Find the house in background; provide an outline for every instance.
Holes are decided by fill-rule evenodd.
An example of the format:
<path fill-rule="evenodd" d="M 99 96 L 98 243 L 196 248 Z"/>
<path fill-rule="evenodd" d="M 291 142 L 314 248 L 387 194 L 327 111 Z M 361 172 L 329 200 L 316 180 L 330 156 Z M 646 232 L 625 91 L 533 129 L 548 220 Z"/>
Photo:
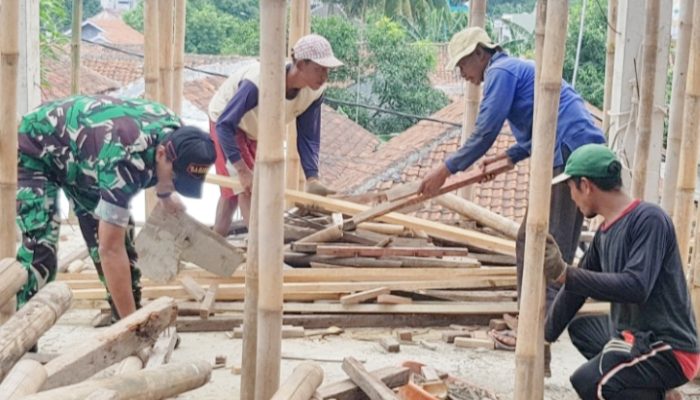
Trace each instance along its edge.
<path fill-rule="evenodd" d="M 101 0 L 101 4 L 104 10 L 112 10 L 123 11 L 130 10 L 136 7 L 138 3 L 138 0 Z"/>
<path fill-rule="evenodd" d="M 123 21 L 119 13 L 112 11 L 103 11 L 82 23 L 81 34 L 81 38 L 92 42 L 101 43 L 112 45 L 134 47 L 139 46 L 143 47 L 144 39 L 143 34 L 133 29 Z M 72 31 L 68 30 L 65 35 L 70 35 Z"/>

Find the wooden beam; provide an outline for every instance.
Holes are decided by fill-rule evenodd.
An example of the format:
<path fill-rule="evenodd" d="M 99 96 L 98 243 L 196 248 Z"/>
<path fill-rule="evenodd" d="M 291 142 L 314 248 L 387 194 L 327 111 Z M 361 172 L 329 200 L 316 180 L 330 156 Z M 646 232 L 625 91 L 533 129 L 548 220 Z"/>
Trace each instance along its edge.
<path fill-rule="evenodd" d="M 509 238 L 516 239 L 519 228 L 518 223 L 471 202 L 453 194 L 445 194 L 435 199 L 436 203 L 482 225 L 493 229 L 507 236 Z"/>
<path fill-rule="evenodd" d="M 72 0 L 71 51 L 71 94 L 74 95 L 80 94 L 80 47 L 82 28 L 81 30 L 82 22 L 82 0 Z"/>
<path fill-rule="evenodd" d="M 296 367 L 291 374 L 272 397 L 271 400 L 307 400 L 311 399 L 314 393 L 323 381 L 323 369 L 317 364 L 309 362 L 303 362 Z"/>
<path fill-rule="evenodd" d="M 19 37 L 19 0 L 3 0 L 0 12 L 0 26 L 2 26 L 2 35 L 0 35 L 0 83 L 2 81 L 0 97 L 0 127 L 0 210 L 0 259 L 7 257 L 14 257 L 17 243 L 15 219 L 16 209 L 15 199 L 17 184 L 17 150 L 18 146 L 17 125 L 17 89 L 18 83 Z"/>
<path fill-rule="evenodd" d="M 200 310 L 200 317 L 203 319 L 207 319 L 212 312 L 213 312 L 213 308 L 216 297 L 216 295 L 218 288 L 218 283 L 213 283 L 215 284 L 210 285 L 206 292 L 206 295 L 201 303 Z"/>
<path fill-rule="evenodd" d="M 390 353 L 396 353 L 400 352 L 400 344 L 397 340 L 397 339 L 391 336 L 382 337 L 379 341 L 380 346 L 387 352 Z"/>
<path fill-rule="evenodd" d="M 544 299 L 545 283 L 543 271 L 545 239 L 548 231 L 549 207 L 532 207 L 528 213 L 525 249 L 525 265 L 522 286 L 529 289 L 523 291 L 521 302 L 521 314 L 516 352 L 516 365 L 515 400 L 543 399 L 544 387 Z M 541 56 L 541 74 L 536 90 L 536 113 L 533 128 L 533 143 L 528 204 L 549 204 L 551 199 L 551 186 L 554 147 L 560 96 L 567 24 L 568 2 L 549 1 L 547 5 L 547 10 L 544 47 Z"/>
<path fill-rule="evenodd" d="M 0 306 L 4 305 L 10 300 L 16 297 L 16 294 L 27 281 L 27 271 L 15 258 L 7 258 L 0 260 Z"/>
<path fill-rule="evenodd" d="M 377 304 L 409 304 L 413 302 L 412 298 L 400 296 L 388 294 L 380 294 L 377 298 Z"/>
<path fill-rule="evenodd" d="M 167 328 L 160 334 L 144 367 L 146 369 L 154 369 L 169 362 L 178 340 L 177 328 L 172 326 Z"/>
<path fill-rule="evenodd" d="M 402 214 L 391 212 L 378 218 L 381 221 L 394 224 L 399 224 L 411 229 L 421 230 L 434 237 L 455 242 L 474 246 L 502 254 L 515 255 L 515 245 L 513 241 L 495 237 L 478 232 L 451 226 Z M 314 206 L 332 211 L 338 211 L 351 216 L 370 209 L 368 206 L 296 191 L 287 190 L 286 197 L 294 202 Z"/>
<path fill-rule="evenodd" d="M 354 257 L 358 256 L 365 257 L 409 256 L 420 257 L 460 256 L 469 256 L 469 249 L 459 248 L 435 247 L 436 248 L 412 247 L 379 248 L 371 246 L 345 246 L 319 245 L 316 249 L 316 254 L 339 257 Z"/>
<path fill-rule="evenodd" d="M 185 34 L 186 8 L 186 0 L 175 0 L 174 11 L 174 20 L 173 55 L 172 102 L 171 106 L 174 112 L 179 115 L 182 113 L 184 72 Z"/>
<path fill-rule="evenodd" d="M 161 101 L 160 90 L 160 73 L 159 46 L 160 48 L 158 11 L 159 9 L 158 0 L 144 0 L 143 5 L 144 37 L 144 62 L 143 66 L 144 76 L 144 97 L 150 100 L 157 101 Z M 148 216 L 158 202 L 154 188 L 150 188 L 145 191 L 145 197 L 147 214 Z"/>
<path fill-rule="evenodd" d="M 255 400 L 255 386 L 257 359 L 258 308 L 259 290 L 259 254 L 260 250 L 258 228 L 258 222 L 260 218 L 259 198 L 260 194 L 259 182 L 260 176 L 257 167 L 253 172 L 254 178 L 249 227 L 248 242 L 245 273 L 245 307 L 243 317 L 245 325 L 249 328 L 244 332 L 242 340 L 241 369 L 241 379 L 240 396 L 241 400 Z"/>
<path fill-rule="evenodd" d="M 202 288 L 192 277 L 188 276 L 184 276 L 179 279 L 180 283 L 187 293 L 196 301 L 200 302 L 204 300 L 206 293 L 205 289 Z"/>
<path fill-rule="evenodd" d="M 173 299 L 165 297 L 156 300 L 126 317 L 110 327 L 94 336 L 84 341 L 72 352 L 61 355 L 46 364 L 48 378 L 42 389 L 47 390 L 62 386 L 70 385 L 85 379 L 108 366 L 125 358 L 155 343 L 160 333 L 174 322 L 177 316 L 177 307 Z"/>
<path fill-rule="evenodd" d="M 13 366 L 39 339 L 46 331 L 52 327 L 59 318 L 70 306 L 72 298 L 70 289 L 63 283 L 52 282 L 48 284 L 33 297 L 14 315 L 0 327 L 0 381 L 8 373 Z"/>
<path fill-rule="evenodd" d="M 354 383 L 361 388 L 364 393 L 372 400 L 398 400 L 398 398 L 391 389 L 387 387 L 384 383 L 375 376 L 369 373 L 359 361 L 352 357 L 346 357 L 342 364 L 342 368 Z"/>
<path fill-rule="evenodd" d="M 35 360 L 23 359 L 18 362 L 9 372 L 0 385 L 0 400 L 18 400 L 26 396 L 36 393 L 41 387 L 46 379 L 46 371 L 43 365 Z"/>
<path fill-rule="evenodd" d="M 344 305 L 355 304 L 359 304 L 360 302 L 376 298 L 378 295 L 390 293 L 390 289 L 386 287 L 381 287 L 377 288 L 371 289 L 340 297 L 340 303 Z"/>
<path fill-rule="evenodd" d="M 610 112 L 612 96 L 614 61 L 617 34 L 616 29 L 617 20 L 618 0 L 608 0 L 608 13 L 607 17 L 609 24 L 607 28 L 606 54 L 605 67 L 605 74 L 604 97 L 603 112 L 602 129 L 605 135 L 608 136 L 610 127 Z M 675 178 L 672 186 L 675 191 Z M 665 180 L 668 179 L 668 175 L 665 175 Z M 666 160 L 667 166 L 670 160 Z M 671 134 L 669 130 L 669 136 Z"/>
<path fill-rule="evenodd" d="M 327 384 L 319 388 L 316 393 L 318 398 L 324 400 L 336 399 L 337 400 L 364 400 L 368 399 L 367 395 L 350 378 L 340 381 Z M 386 367 L 369 372 L 370 374 L 390 388 L 395 388 L 407 384 L 411 373 L 410 369 L 403 367 Z"/>
<path fill-rule="evenodd" d="M 134 400 L 161 399 L 174 397 L 181 393 L 200 387 L 209 382 L 212 369 L 211 363 L 204 361 L 195 361 L 193 362 L 168 364 L 155 369 L 146 369 L 101 379 L 90 379 L 71 385 L 44 391 L 34 395 L 22 398 L 28 400 L 81 400 L 100 389 L 113 391 L 117 393 L 117 400 Z"/>

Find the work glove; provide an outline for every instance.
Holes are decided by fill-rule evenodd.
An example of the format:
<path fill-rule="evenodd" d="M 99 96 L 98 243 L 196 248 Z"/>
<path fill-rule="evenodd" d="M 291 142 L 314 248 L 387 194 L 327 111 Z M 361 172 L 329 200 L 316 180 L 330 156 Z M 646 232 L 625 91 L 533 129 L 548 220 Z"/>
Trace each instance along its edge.
<path fill-rule="evenodd" d="M 560 250 L 553 237 L 548 234 L 546 242 L 544 260 L 544 273 L 546 278 L 550 281 L 558 281 L 565 272 L 568 266 L 562 257 Z"/>
<path fill-rule="evenodd" d="M 305 190 L 309 193 L 317 195 L 324 196 L 331 195 L 337 192 L 328 188 L 320 182 L 320 180 L 316 178 L 313 178 L 306 181 Z"/>

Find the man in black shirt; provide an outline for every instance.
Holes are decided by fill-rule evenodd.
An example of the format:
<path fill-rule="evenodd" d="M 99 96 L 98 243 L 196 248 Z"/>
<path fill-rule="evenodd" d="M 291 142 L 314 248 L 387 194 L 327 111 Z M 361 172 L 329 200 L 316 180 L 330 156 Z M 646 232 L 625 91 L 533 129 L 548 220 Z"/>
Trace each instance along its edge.
<path fill-rule="evenodd" d="M 548 311 L 544 338 L 549 342 L 556 340 L 567 326 L 572 342 L 588 360 L 569 379 L 582 399 L 663 399 L 666 391 L 683 384 L 695 376 L 700 361 L 695 319 L 691 306 L 673 225 L 668 215 L 658 206 L 630 198 L 621 188 L 621 164 L 606 146 L 590 143 L 574 151 L 567 161 L 564 173 L 555 178 L 553 183 L 567 182 L 573 199 L 584 215 L 589 218 L 600 215 L 606 220 L 596 234 L 590 247 L 576 268 L 565 263 L 555 242 L 548 237 L 545 255 L 545 276 L 564 285 Z M 612 303 L 610 316 L 574 317 L 588 297 Z"/>

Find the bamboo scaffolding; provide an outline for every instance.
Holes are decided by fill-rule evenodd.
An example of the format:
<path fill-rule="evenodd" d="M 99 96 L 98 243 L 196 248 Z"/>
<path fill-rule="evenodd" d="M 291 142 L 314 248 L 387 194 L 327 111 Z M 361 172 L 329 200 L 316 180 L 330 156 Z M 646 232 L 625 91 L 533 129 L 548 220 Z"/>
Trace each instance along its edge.
<path fill-rule="evenodd" d="M 245 295 L 244 324 L 246 328 L 243 333 L 242 343 L 241 380 L 240 396 L 241 400 L 255 400 L 255 390 L 258 320 L 259 278 L 259 243 L 258 238 L 259 220 L 259 170 L 255 168 L 249 227 L 247 252 L 245 272 Z"/>
<path fill-rule="evenodd" d="M 170 108 L 173 106 L 173 50 L 174 34 L 173 30 L 174 18 L 175 0 L 158 0 L 158 21 L 159 51 L 159 68 L 160 74 L 159 78 L 160 89 L 159 87 L 160 102 Z"/>
<path fill-rule="evenodd" d="M 697 138 L 700 134 L 700 39 L 700 8 L 697 4 L 693 10 L 693 24 L 691 40 L 691 52 L 692 56 L 689 61 L 688 70 L 688 78 L 686 90 L 685 109 L 685 117 L 683 133 L 683 140 L 688 136 L 694 136 L 697 144 Z M 695 256 L 693 262 L 693 270 L 690 280 L 692 302 L 696 320 L 700 314 L 700 257 L 697 256 L 699 238 L 697 224 L 700 211 L 696 218 L 696 239 Z M 697 164 L 685 164 L 684 162 L 682 171 L 686 171 L 686 174 L 695 176 Z M 684 215 L 679 212 L 677 216 L 684 216 L 689 226 L 693 219 L 688 217 L 689 213 Z M 690 195 L 690 203 L 692 208 L 692 197 L 693 193 L 691 190 Z M 686 242 L 690 239 L 684 237 Z"/>
<path fill-rule="evenodd" d="M 81 36 L 82 14 L 82 0 L 72 0 L 72 18 L 71 41 L 71 94 L 75 95 L 80 93 L 80 46 Z"/>
<path fill-rule="evenodd" d="M 542 399 L 544 392 L 544 334 L 545 282 L 543 274 L 544 251 L 549 219 L 549 207 L 531 207 L 528 214 L 524 274 L 522 287 L 529 289 L 522 292 L 520 322 L 518 328 L 518 338 L 516 350 L 516 364 L 515 399 L 529 400 Z M 535 96 L 537 113 L 533 128 L 532 160 L 528 204 L 550 204 L 554 145 L 561 85 L 567 25 L 568 2 L 553 1 L 547 3 L 547 10 L 543 51 L 537 58 L 542 61 L 540 77 Z"/>
<path fill-rule="evenodd" d="M 300 159 L 297 148 L 297 140 L 296 121 L 287 125 L 286 140 L 286 188 L 297 190 L 303 187 L 304 178 L 301 173 L 300 163 Z M 290 7 L 290 20 L 288 46 L 288 55 L 291 60 L 291 54 L 294 44 L 302 37 L 310 33 L 310 0 L 291 0 Z"/>
<path fill-rule="evenodd" d="M 15 221 L 16 208 L 15 198 L 17 183 L 17 149 L 18 143 L 16 114 L 19 53 L 18 35 L 19 13 L 19 0 L 2 0 L 2 7 L 0 11 L 0 26 L 2 26 L 2 33 L 0 39 L 0 114 L 4 117 L 0 118 L 0 210 L 0 258 L 15 257 L 16 232 Z"/>
<path fill-rule="evenodd" d="M 156 101 L 160 101 L 159 82 L 159 43 L 158 0 L 145 0 L 143 9 L 144 29 L 144 72 L 145 98 Z M 155 206 L 158 200 L 155 193 L 155 188 L 145 190 L 146 208 L 147 217 Z"/>
<path fill-rule="evenodd" d="M 260 45 L 261 61 L 259 111 L 259 129 L 262 133 L 259 139 L 256 166 L 259 176 L 259 212 L 265 211 L 265 218 L 260 218 L 258 225 L 258 236 L 265 239 L 265 251 L 258 251 L 260 269 L 259 284 L 261 295 L 258 300 L 258 320 L 259 324 L 256 363 L 255 398 L 259 400 L 269 400 L 278 389 L 280 377 L 282 311 L 282 270 L 283 260 L 285 155 L 283 145 L 285 129 L 284 116 L 284 65 L 286 0 L 264 0 L 260 2 L 261 8 L 261 34 Z"/>
<path fill-rule="evenodd" d="M 185 27 L 186 15 L 186 0 L 175 0 L 174 32 L 173 63 L 173 76 L 172 109 L 178 114 L 182 113 L 183 92 L 184 66 Z"/>
<path fill-rule="evenodd" d="M 676 188 L 678 181 L 679 165 L 681 157 L 681 146 L 683 118 L 687 78 L 694 0 L 681 0 L 680 7 L 680 15 L 678 31 L 678 38 L 676 42 L 676 54 L 673 75 L 668 131 L 661 205 L 672 218 L 674 216 Z"/>
<path fill-rule="evenodd" d="M 637 117 L 637 132 L 636 145 L 632 175 L 632 195 L 637 198 L 644 199 L 647 176 L 647 168 L 652 130 L 652 122 L 654 103 L 654 92 L 656 77 L 656 67 L 658 40 L 660 0 L 646 0 L 646 19 L 642 69 L 641 74 L 641 83 L 639 111 Z"/>
<path fill-rule="evenodd" d="M 608 20 L 609 24 L 607 32 L 606 50 L 605 73 L 604 99 L 602 128 L 604 133 L 607 135 L 610 127 L 610 113 L 609 115 L 612 97 L 612 91 L 614 64 L 614 58 L 616 43 L 616 30 L 617 20 L 618 0 L 608 0 Z"/>
<path fill-rule="evenodd" d="M 480 92 L 480 85 L 475 85 L 465 82 L 466 87 L 465 108 L 462 124 L 462 128 L 461 143 L 464 143 L 472 133 L 474 129 L 479 109 L 481 93 Z M 470 3 L 469 27 L 479 27 L 484 28 L 485 24 L 485 17 L 487 0 L 472 0 Z M 460 197 L 468 200 L 472 198 L 473 192 L 473 187 L 469 186 L 461 189 L 458 193 Z"/>
<path fill-rule="evenodd" d="M 694 195 L 696 184 L 698 157 L 698 134 L 700 136 L 698 120 L 700 116 L 700 7 L 693 7 L 693 24 L 690 42 L 690 56 L 688 65 L 687 78 L 684 106 L 684 117 L 681 142 L 681 156 L 675 203 L 673 220 L 676 230 L 681 258 L 684 265 L 689 261 L 689 247 L 693 220 L 690 216 L 694 214 Z"/>

